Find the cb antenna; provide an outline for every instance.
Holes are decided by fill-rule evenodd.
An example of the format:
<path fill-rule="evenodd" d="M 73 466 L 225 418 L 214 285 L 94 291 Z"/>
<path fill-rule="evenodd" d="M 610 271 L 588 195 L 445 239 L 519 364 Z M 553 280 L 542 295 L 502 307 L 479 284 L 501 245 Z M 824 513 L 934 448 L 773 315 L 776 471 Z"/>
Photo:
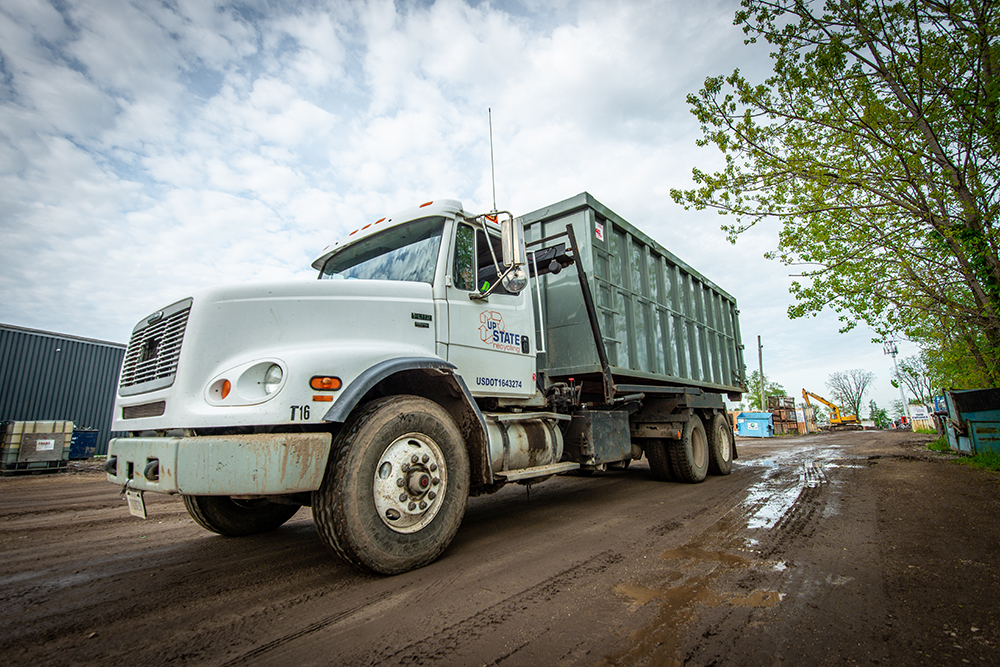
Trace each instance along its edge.
<path fill-rule="evenodd" d="M 495 176 L 494 154 L 493 150 L 492 119 L 491 108 L 488 108 L 489 124 L 490 147 L 491 159 L 491 174 L 493 198 L 493 208 L 492 213 L 497 213 L 496 199 Z"/>

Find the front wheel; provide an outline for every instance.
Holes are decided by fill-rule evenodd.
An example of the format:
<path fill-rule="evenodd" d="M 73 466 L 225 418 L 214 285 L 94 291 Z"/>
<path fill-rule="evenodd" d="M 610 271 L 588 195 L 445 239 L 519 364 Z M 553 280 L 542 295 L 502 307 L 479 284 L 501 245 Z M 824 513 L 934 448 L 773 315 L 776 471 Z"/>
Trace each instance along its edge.
<path fill-rule="evenodd" d="M 265 499 L 245 500 L 234 499 L 227 496 L 201 496 L 183 495 L 183 501 L 186 509 L 196 523 L 207 530 L 229 537 L 238 537 L 275 530 L 289 520 L 298 510 L 300 506 L 274 503 Z"/>
<path fill-rule="evenodd" d="M 463 517 L 469 492 L 469 461 L 461 434 L 450 415 L 437 403 L 415 396 L 394 396 L 375 400 L 353 413 L 335 439 L 322 485 L 312 496 L 312 511 L 321 540 L 344 560 L 358 568 L 386 574 L 397 574 L 429 564 L 445 550 L 455 535 Z"/>

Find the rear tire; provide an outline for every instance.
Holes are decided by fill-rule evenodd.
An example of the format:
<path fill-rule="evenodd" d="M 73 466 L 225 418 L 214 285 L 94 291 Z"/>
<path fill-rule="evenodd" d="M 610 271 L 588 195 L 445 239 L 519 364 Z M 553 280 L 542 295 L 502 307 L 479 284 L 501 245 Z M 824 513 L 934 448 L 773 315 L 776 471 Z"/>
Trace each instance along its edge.
<path fill-rule="evenodd" d="M 662 481 L 674 481 L 674 475 L 671 467 L 667 449 L 666 441 L 662 439 L 649 439 L 645 441 L 644 449 L 652 475 L 656 479 Z"/>
<path fill-rule="evenodd" d="M 700 483 L 706 478 L 709 465 L 709 450 L 707 437 L 703 423 L 699 417 L 692 415 L 685 424 L 681 440 L 671 441 L 667 448 L 674 474 L 679 481 L 690 483 Z"/>
<path fill-rule="evenodd" d="M 197 524 L 209 531 L 229 537 L 238 537 L 275 530 L 289 520 L 298 511 L 299 506 L 274 503 L 265 499 L 239 500 L 226 496 L 199 496 L 185 495 L 182 500 L 189 514 Z"/>
<path fill-rule="evenodd" d="M 728 475 L 732 472 L 735 443 L 730 421 L 720 414 L 715 414 L 710 421 L 710 427 L 707 433 L 710 457 L 709 473 L 715 475 Z"/>
<path fill-rule="evenodd" d="M 456 533 L 464 515 L 469 492 L 470 466 L 462 435 L 449 414 L 435 402 L 417 396 L 395 396 L 378 399 L 355 411 L 337 434 L 321 487 L 312 494 L 312 510 L 317 530 L 323 542 L 350 565 L 384 574 L 399 574 L 431 563 L 447 548 Z"/>

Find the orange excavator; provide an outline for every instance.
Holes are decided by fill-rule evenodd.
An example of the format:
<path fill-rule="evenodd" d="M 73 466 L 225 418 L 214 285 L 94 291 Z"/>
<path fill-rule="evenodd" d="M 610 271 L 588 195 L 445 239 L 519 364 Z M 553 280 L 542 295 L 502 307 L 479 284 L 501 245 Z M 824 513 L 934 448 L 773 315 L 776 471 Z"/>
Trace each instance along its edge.
<path fill-rule="evenodd" d="M 837 405 L 818 395 L 803 389 L 802 394 L 807 406 L 812 407 L 809 399 L 810 396 L 826 406 L 831 410 L 830 419 L 831 427 L 835 429 L 856 429 L 861 427 L 859 418 L 855 415 L 842 415 L 840 409 Z"/>

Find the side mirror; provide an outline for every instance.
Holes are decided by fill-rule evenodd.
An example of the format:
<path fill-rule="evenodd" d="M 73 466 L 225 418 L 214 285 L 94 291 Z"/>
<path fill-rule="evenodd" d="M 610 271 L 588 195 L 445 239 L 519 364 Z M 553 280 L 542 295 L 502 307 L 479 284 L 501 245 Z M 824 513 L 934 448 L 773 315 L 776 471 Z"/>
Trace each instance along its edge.
<path fill-rule="evenodd" d="M 509 270 L 503 275 L 502 284 L 507 291 L 516 294 L 521 292 L 527 285 L 528 277 L 525 268 L 527 262 L 523 226 L 523 221 L 519 218 L 508 217 L 501 222 L 501 234 L 503 263 Z"/>
<path fill-rule="evenodd" d="M 524 238 L 523 221 L 519 218 L 508 217 L 501 221 L 501 234 L 503 263 L 505 267 L 518 266 L 523 266 L 527 264 Z"/>

